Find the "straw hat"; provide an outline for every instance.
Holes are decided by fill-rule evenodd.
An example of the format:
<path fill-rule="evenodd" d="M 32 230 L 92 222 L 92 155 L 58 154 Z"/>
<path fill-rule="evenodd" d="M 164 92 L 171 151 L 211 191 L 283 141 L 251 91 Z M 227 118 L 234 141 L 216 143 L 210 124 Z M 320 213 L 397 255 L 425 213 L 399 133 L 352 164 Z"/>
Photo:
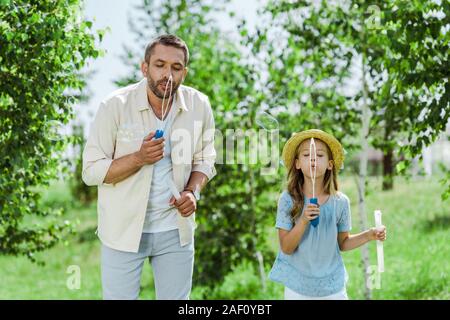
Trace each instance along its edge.
<path fill-rule="evenodd" d="M 292 165 L 292 163 L 295 159 L 298 147 L 304 140 L 312 138 L 319 139 L 328 145 L 332 153 L 334 162 L 334 167 L 336 171 L 342 168 L 344 159 L 344 151 L 342 146 L 337 139 L 333 136 L 321 130 L 315 129 L 310 129 L 302 132 L 294 133 L 284 146 L 282 153 L 282 158 L 285 166 L 289 169 Z"/>

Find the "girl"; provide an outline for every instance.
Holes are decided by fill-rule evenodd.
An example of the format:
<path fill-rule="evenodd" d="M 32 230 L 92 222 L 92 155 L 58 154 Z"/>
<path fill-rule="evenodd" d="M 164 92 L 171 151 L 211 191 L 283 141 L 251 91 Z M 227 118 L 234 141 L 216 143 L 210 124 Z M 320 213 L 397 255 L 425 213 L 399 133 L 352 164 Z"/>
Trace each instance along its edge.
<path fill-rule="evenodd" d="M 338 191 L 337 172 L 342 166 L 344 158 L 343 148 L 336 138 L 329 134 L 317 129 L 312 129 L 294 134 L 284 146 L 282 156 L 284 163 L 288 170 L 287 190 L 282 193 L 279 200 L 276 224 L 279 235 L 280 250 L 269 276 L 271 280 L 282 283 L 285 287 L 285 299 L 335 299 L 344 300 L 348 299 L 345 286 L 347 275 L 340 252 L 354 249 L 372 240 L 379 240 L 384 241 L 386 237 L 385 227 L 378 229 L 372 228 L 353 236 L 348 233 L 351 228 L 350 202 L 347 196 Z M 313 204 L 309 200 L 316 197 L 318 204 Z"/>

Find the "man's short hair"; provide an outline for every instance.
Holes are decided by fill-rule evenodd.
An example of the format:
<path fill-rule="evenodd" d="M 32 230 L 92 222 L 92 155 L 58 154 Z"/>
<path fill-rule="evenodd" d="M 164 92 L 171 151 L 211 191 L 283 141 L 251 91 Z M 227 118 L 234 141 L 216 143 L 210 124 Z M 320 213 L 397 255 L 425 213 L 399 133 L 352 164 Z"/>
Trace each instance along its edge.
<path fill-rule="evenodd" d="M 150 61 L 150 57 L 153 52 L 154 47 L 158 44 L 159 44 L 167 46 L 171 46 L 183 50 L 184 54 L 184 60 L 185 66 L 187 66 L 189 59 L 189 51 L 187 46 L 185 42 L 181 39 L 175 35 L 167 34 L 166 35 L 162 35 L 156 38 L 149 43 L 146 48 L 145 53 L 145 62 L 149 63 Z"/>

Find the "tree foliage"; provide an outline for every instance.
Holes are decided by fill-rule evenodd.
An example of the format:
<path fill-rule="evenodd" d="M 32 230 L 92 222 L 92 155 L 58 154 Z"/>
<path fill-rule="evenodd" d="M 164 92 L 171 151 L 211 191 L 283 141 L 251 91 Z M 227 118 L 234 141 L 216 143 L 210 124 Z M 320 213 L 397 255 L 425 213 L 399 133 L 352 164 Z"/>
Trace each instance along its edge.
<path fill-rule="evenodd" d="M 1 156 L 0 161 L 0 253 L 16 255 L 24 254 L 33 260 L 33 253 L 50 247 L 58 241 L 67 225 L 51 219 L 44 225 L 29 223 L 36 217 L 54 218 L 62 212 L 39 206 L 40 193 L 37 187 L 48 186 L 49 182 L 56 178 L 61 167 L 61 155 L 70 139 L 60 135 L 59 131 L 72 117 L 72 105 L 86 83 L 80 73 L 87 58 L 96 58 L 101 52 L 95 48 L 95 36 L 90 30 L 92 22 L 82 20 L 79 0 L 57 1 L 0 1 L 0 152 Z"/>
<path fill-rule="evenodd" d="M 407 161 L 420 154 L 423 148 L 433 142 L 446 127 L 449 117 L 449 36 L 449 1 L 413 1 L 393 0 L 380 2 L 356 0 L 336 1 L 270 1 L 267 8 L 277 26 L 287 33 L 285 42 L 280 45 L 278 64 L 274 62 L 274 80 L 284 85 L 286 98 L 295 101 L 305 101 L 305 106 L 312 105 L 320 115 L 320 127 L 331 127 L 333 131 L 341 131 L 344 136 L 352 135 L 355 119 L 361 116 L 359 107 L 364 91 L 372 114 L 369 135 L 370 142 L 375 148 L 383 150 L 386 165 L 391 168 L 386 171 L 385 187 L 389 187 L 392 183 L 394 154 L 406 157 Z M 357 77 L 356 90 L 349 92 L 349 79 Z M 400 166 L 405 169 L 409 162 L 405 162 Z M 368 86 L 365 91 L 364 81 Z"/>

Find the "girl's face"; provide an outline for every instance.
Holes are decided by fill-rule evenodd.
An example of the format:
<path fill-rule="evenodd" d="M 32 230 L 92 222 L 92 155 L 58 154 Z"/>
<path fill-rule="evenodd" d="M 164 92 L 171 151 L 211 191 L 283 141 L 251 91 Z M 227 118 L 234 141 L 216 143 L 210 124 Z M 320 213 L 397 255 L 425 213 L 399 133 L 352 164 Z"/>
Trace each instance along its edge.
<path fill-rule="evenodd" d="M 295 161 L 295 166 L 297 170 L 301 170 L 303 174 L 306 178 L 311 178 L 310 169 L 310 164 L 313 174 L 314 172 L 314 167 L 316 170 L 316 179 L 325 175 L 326 170 L 332 170 L 333 166 L 333 161 L 329 159 L 327 145 L 323 142 L 317 139 L 314 140 L 316 148 L 316 159 L 314 159 L 314 148 L 311 150 L 313 153 L 310 158 L 310 147 L 311 139 L 307 139 L 302 142 L 299 146 L 297 150 L 297 157 Z"/>

